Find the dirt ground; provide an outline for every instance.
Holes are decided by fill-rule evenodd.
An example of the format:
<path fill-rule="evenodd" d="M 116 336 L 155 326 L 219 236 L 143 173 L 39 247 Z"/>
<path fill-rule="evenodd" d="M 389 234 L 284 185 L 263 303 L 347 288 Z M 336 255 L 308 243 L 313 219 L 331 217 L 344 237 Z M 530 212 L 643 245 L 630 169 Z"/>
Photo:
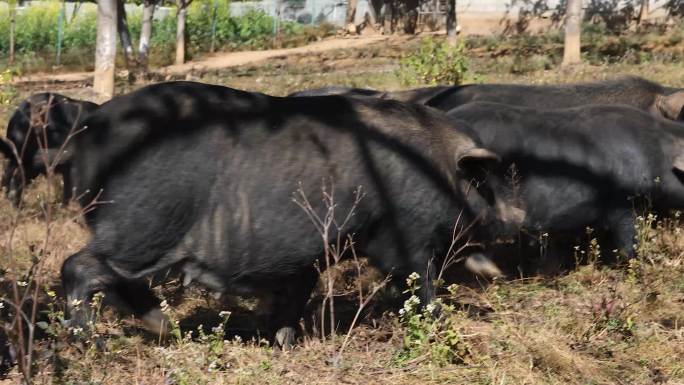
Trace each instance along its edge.
<path fill-rule="evenodd" d="M 337 85 L 387 90 L 407 88 L 396 75 L 400 58 L 416 46 L 427 35 L 413 36 L 393 36 L 372 35 L 353 38 L 330 38 L 307 46 L 288 49 L 224 53 L 199 61 L 152 70 L 145 78 L 121 70 L 117 76 L 117 93 L 127 92 L 150 82 L 170 80 L 192 80 L 224 85 L 236 88 L 278 95 L 282 95 L 309 88 L 331 85 Z M 493 59 L 485 55 L 482 49 L 472 49 L 471 68 L 478 82 L 501 83 L 548 84 L 603 80 L 625 75 L 643 76 L 651 80 L 672 86 L 684 86 L 684 72 L 679 70 L 679 64 L 666 64 L 655 62 L 648 62 L 638 65 L 616 63 L 609 65 L 586 65 L 567 70 L 553 69 L 516 73 L 509 70 L 510 64 L 507 57 Z M 97 101 L 98 97 L 88 90 L 92 82 L 91 73 L 68 73 L 64 74 L 35 74 L 14 79 L 17 88 L 25 95 L 38 91 L 53 90 L 74 97 Z"/>
<path fill-rule="evenodd" d="M 203 72 L 259 63 L 272 58 L 300 55 L 309 55 L 334 50 L 358 48 L 389 40 L 396 37 L 376 34 L 372 35 L 365 35 L 345 37 L 332 37 L 300 47 L 251 51 L 224 52 L 215 54 L 205 58 L 178 65 L 172 65 L 153 69 L 154 73 L 164 76 L 184 76 L 189 73 L 198 72 Z M 36 73 L 14 78 L 15 84 L 26 82 L 87 82 L 92 81 L 92 72 L 75 72 L 71 73 L 60 73 L 54 74 Z"/>

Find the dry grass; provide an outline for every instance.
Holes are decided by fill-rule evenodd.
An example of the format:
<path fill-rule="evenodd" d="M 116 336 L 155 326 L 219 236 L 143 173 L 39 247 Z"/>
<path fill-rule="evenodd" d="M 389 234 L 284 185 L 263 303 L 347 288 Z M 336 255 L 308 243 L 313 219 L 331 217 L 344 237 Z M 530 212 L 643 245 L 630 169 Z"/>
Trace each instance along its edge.
<path fill-rule="evenodd" d="M 679 225 L 664 225 L 649 233 L 641 257 L 627 269 L 590 263 L 559 277 L 503 281 L 488 285 L 461 285 L 443 300 L 456 306 L 453 311 L 446 312 L 464 349 L 455 363 L 434 362 L 423 354 L 409 360 L 401 359 L 407 330 L 395 313 L 397 309 L 384 303 L 391 293 L 382 293 L 357 328 L 340 362 L 333 361 L 343 340 L 344 327 L 333 340 L 321 341 L 311 333 L 292 352 L 278 352 L 244 333 L 242 326 L 252 324 L 253 301 L 218 302 L 197 288 L 183 290 L 176 280 L 156 289 L 170 304 L 170 316 L 181 323 L 184 335 L 193 330 L 193 335 L 160 343 L 153 337 L 143 334 L 132 319 L 105 311 L 96 329 L 104 338 L 106 350 L 67 342 L 66 331 L 55 326 L 55 336 L 41 335 L 37 351 L 35 370 L 36 384 L 59 384 L 353 384 L 684 384 L 684 248 Z M 336 52 L 308 58 L 286 58 L 261 66 L 203 75 L 202 80 L 282 95 L 303 88 L 334 84 L 395 89 L 400 86 L 391 72 L 402 47 L 392 45 L 367 52 Z M 12 218 L 16 213 L 5 199 L 0 199 L 0 240 L 3 269 L 25 270 L 45 238 L 44 212 L 47 183 L 42 177 L 27 190 L 27 202 L 11 242 L 14 252 L 12 266 L 6 258 Z M 573 73 L 542 71 L 521 76 L 501 73 L 484 73 L 486 81 L 543 83 L 601 79 L 619 73 L 639 74 L 674 85 L 684 86 L 681 67 L 664 65 L 633 66 L 615 65 L 608 67 L 585 67 Z M 64 258 L 82 246 L 89 235 L 77 218 L 77 208 L 61 209 L 54 199 L 47 199 L 55 212 L 43 271 L 46 287 L 41 293 L 58 284 L 58 269 Z M 219 310 L 233 310 L 225 335 L 210 330 L 220 322 Z M 58 311 L 64 305 L 41 294 L 46 303 L 54 303 Z M 346 291 L 349 287 L 341 277 L 336 291 Z M 378 275 L 366 275 L 366 284 L 383 279 Z M 20 382 L 16 371 L 9 374 L 9 383 Z M 355 310 L 353 296 L 349 296 L 350 309 Z M 341 299 L 337 309 L 347 311 Z M 367 55 L 351 63 L 348 58 Z M 241 340 L 232 337 L 236 334 L 245 334 Z M 40 319 L 48 321 L 48 314 L 43 313 Z M 78 91 L 65 91 L 78 97 Z M 22 90 L 24 94 L 38 89 Z M 197 331 L 200 323 L 204 334 Z"/>
<path fill-rule="evenodd" d="M 80 350 L 76 346 L 53 341 L 54 346 L 42 345 L 41 352 L 52 354 L 38 363 L 37 383 L 91 383 L 114 384 L 286 384 L 295 383 L 318 384 L 344 383 L 405 384 L 473 383 L 482 384 L 621 384 L 682 383 L 684 378 L 684 265 L 681 259 L 672 258 L 653 265 L 640 259 L 637 278 L 630 277 L 630 272 L 609 267 L 585 266 L 560 278 L 525 281 L 501 282 L 481 290 L 462 288 L 451 300 L 461 305 L 459 310 L 452 313 L 459 336 L 469 347 L 462 363 L 441 366 L 423 358 L 405 362 L 398 359 L 405 331 L 394 315 L 387 313 L 375 319 L 368 319 L 354 331 L 354 336 L 341 361 L 332 365 L 341 340 L 321 342 L 311 335 L 291 352 L 282 353 L 254 340 L 246 342 L 222 335 L 218 338 L 197 336 L 160 344 L 131 329 L 131 323 L 107 314 L 99 328 L 107 335 L 107 352 L 99 352 L 90 345 Z M 183 318 L 203 307 L 218 313 L 221 307 L 207 302 L 199 291 L 195 291 L 172 311 L 173 318 Z M 615 301 L 615 310 L 604 315 L 594 309 L 606 298 Z M 488 312 L 479 313 L 473 309 L 491 305 Z"/>

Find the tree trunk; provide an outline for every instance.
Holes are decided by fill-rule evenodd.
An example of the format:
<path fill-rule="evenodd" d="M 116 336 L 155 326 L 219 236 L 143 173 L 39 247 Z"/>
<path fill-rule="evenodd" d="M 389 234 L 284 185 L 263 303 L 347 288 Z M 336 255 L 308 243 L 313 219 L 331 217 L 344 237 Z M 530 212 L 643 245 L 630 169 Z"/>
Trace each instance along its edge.
<path fill-rule="evenodd" d="M 357 0 L 348 0 L 347 8 L 346 13 L 346 24 L 347 32 L 352 33 L 356 33 L 356 28 L 355 19 L 357 8 Z"/>
<path fill-rule="evenodd" d="M 117 25 L 117 0 L 99 0 L 97 7 L 98 12 L 97 17 L 97 34 L 95 64 L 94 82 L 93 87 L 96 92 L 107 97 L 112 97 L 114 93 L 115 63 L 116 53 Z"/>
<path fill-rule="evenodd" d="M 183 64 L 185 61 L 185 24 L 187 12 L 187 7 L 188 3 L 184 0 L 177 0 L 177 20 L 176 43 L 176 53 L 175 64 Z"/>
<path fill-rule="evenodd" d="M 367 25 L 368 24 L 375 30 L 377 29 L 378 21 L 378 16 L 376 10 L 371 2 L 369 2 L 369 5 L 367 13 L 365 16 L 364 21 L 367 21 Z"/>
<path fill-rule="evenodd" d="M 390 34 L 394 34 L 395 33 L 398 22 L 397 6 L 396 2 L 399 0 L 388 0 L 387 11 L 390 15 L 388 19 L 389 23 L 389 27 L 388 29 Z"/>
<path fill-rule="evenodd" d="M 117 26 L 120 40 L 124 55 L 125 61 L 128 67 L 129 62 L 134 58 L 134 52 L 133 47 L 131 41 L 130 34 L 127 22 L 126 11 L 125 12 L 124 0 L 117 0 Z"/>
<path fill-rule="evenodd" d="M 648 18 L 649 12 L 649 0 L 641 0 L 640 12 L 639 13 L 637 21 L 637 26 L 641 25 L 644 20 Z"/>
<path fill-rule="evenodd" d="M 580 41 L 581 25 L 582 0 L 567 0 L 565 27 L 564 52 L 562 65 L 565 66 L 577 64 L 581 63 Z"/>
<path fill-rule="evenodd" d="M 15 42 L 16 20 L 16 1 L 10 1 L 8 5 L 9 5 L 9 15 L 10 21 L 9 19 L 10 24 L 9 37 L 9 63 L 12 64 L 14 63 L 15 53 Z"/>
<path fill-rule="evenodd" d="M 456 4 L 456 0 L 447 0 L 447 9 L 446 22 L 447 38 L 450 45 L 455 46 L 457 41 L 457 21 Z"/>
<path fill-rule="evenodd" d="M 148 51 L 151 38 L 154 12 L 156 4 L 153 0 L 144 1 L 144 6 L 142 15 L 141 30 L 138 52 L 138 58 L 141 65 L 144 69 L 147 69 L 148 63 Z"/>

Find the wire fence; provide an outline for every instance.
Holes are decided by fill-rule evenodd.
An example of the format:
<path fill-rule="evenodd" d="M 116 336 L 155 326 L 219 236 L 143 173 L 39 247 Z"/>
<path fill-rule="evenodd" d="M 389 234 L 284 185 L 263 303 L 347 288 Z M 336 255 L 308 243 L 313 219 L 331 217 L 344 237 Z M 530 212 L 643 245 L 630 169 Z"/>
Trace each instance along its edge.
<path fill-rule="evenodd" d="M 188 40 L 201 42 L 203 50 L 214 52 L 222 44 L 226 44 L 226 34 L 231 33 L 236 35 L 235 39 L 248 41 L 254 37 L 248 34 L 265 35 L 274 43 L 283 30 L 293 29 L 293 25 L 315 26 L 324 23 L 340 27 L 345 25 L 348 0 L 268 0 L 254 1 L 194 0 L 192 6 L 201 8 L 200 15 L 194 19 L 190 18 L 189 23 L 202 23 L 189 29 L 201 35 Z M 93 2 L 47 1 L 26 1 L 17 8 L 18 17 L 38 8 L 50 8 L 52 12 L 36 13 L 32 32 L 21 30 L 22 26 L 18 25 L 18 33 L 28 40 L 26 52 L 45 52 L 45 46 L 51 46 L 48 50 L 54 58 L 53 64 L 58 66 L 63 63 L 65 51 L 72 50 L 75 45 L 85 51 L 94 47 L 94 17 L 97 6 Z M 459 27 L 463 26 L 468 33 L 485 34 L 501 27 L 503 18 L 516 19 L 527 14 L 529 8 L 543 2 L 546 9 L 553 10 L 562 5 L 561 0 L 456 0 Z M 419 23 L 426 19 L 437 24 L 443 21 L 446 8 L 446 0 L 421 0 L 417 10 Z M 370 13 L 377 22 L 381 8 L 393 3 L 401 4 L 402 0 L 358 0 L 354 23 L 359 24 L 368 18 Z M 153 17 L 164 26 L 155 30 L 152 34 L 167 33 L 168 45 L 173 45 L 176 9 L 172 6 L 157 6 Z M 258 20 L 259 30 L 253 25 L 231 26 L 236 30 L 227 32 L 226 15 L 236 18 L 256 12 L 269 16 Z M 7 3 L 0 2 L 0 53 L 6 52 L 8 35 L 3 29 L 8 7 Z M 142 6 L 130 3 L 124 5 L 131 26 L 137 26 L 142 15 Z M 664 6 L 672 0 L 651 0 L 649 4 L 653 15 L 664 14 Z M 81 36 L 74 37 L 72 24 L 86 18 L 93 19 L 85 23 Z M 610 0 L 593 0 L 585 3 L 586 7 Z M 240 42 L 229 41 L 229 45 L 240 46 Z"/>
<path fill-rule="evenodd" d="M 262 12 L 272 18 L 272 32 L 274 36 L 281 26 L 286 22 L 315 26 L 324 23 L 343 27 L 345 20 L 347 0 L 277 0 L 243 1 L 195 0 L 193 6 L 201 5 L 203 12 L 210 16 L 209 28 L 213 48 L 215 44 L 215 38 L 218 32 L 217 17 L 220 13 L 236 17 L 240 17 L 255 11 Z M 95 14 L 97 7 L 96 3 L 64 1 L 27 1 L 17 6 L 16 11 L 18 19 L 39 8 L 50 9 L 43 12 L 37 12 L 39 20 L 31 23 L 39 23 L 41 28 L 55 29 L 54 50 L 58 56 L 63 46 L 65 36 L 64 32 L 68 25 L 81 19 L 91 17 Z M 154 19 L 158 21 L 176 16 L 176 7 L 171 3 L 155 7 Z M 128 3 L 124 5 L 127 16 L 132 25 L 142 16 L 143 5 Z M 8 23 L 8 6 L 6 2 L 0 1 L 0 33 L 5 32 L 2 23 Z M 358 9 L 362 15 L 368 8 L 367 0 L 359 0 Z M 7 35 L 3 33 L 0 40 L 6 39 Z M 59 8 L 58 12 L 54 12 L 55 8 Z M 0 42 L 0 51 L 3 46 Z"/>

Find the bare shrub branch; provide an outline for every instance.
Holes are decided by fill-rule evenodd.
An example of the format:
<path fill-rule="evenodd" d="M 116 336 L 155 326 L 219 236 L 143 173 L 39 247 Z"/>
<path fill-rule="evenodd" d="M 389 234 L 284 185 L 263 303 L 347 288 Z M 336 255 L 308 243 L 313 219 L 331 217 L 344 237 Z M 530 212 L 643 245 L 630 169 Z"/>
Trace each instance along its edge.
<path fill-rule="evenodd" d="M 358 205 L 364 196 L 362 187 L 358 186 L 354 193 L 354 200 L 346 214 L 342 220 L 338 220 L 336 214 L 337 204 L 335 200 L 335 190 L 333 180 L 328 185 L 324 179 L 321 188 L 322 195 L 323 213 L 320 213 L 307 197 L 301 182 L 292 200 L 302 209 L 313 224 L 321 237 L 324 248 L 323 256 L 325 261 L 325 284 L 326 292 L 321 309 L 321 338 L 325 340 L 325 309 L 327 303 L 329 316 L 329 331 L 333 339 L 336 326 L 334 308 L 334 288 L 335 280 L 330 267 L 339 262 L 352 246 L 351 238 L 344 237 L 349 230 L 348 225 Z M 316 267 L 321 274 L 320 266 Z"/>

